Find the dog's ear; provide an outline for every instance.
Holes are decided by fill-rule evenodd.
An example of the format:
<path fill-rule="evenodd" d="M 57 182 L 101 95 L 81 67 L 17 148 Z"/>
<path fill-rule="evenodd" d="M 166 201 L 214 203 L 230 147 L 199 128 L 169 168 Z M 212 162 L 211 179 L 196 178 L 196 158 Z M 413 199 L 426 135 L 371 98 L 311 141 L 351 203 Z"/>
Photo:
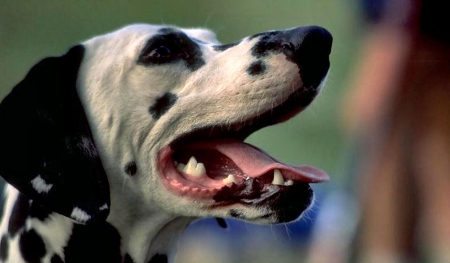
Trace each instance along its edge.
<path fill-rule="evenodd" d="M 74 219 L 82 223 L 90 223 L 105 220 L 109 213 L 110 197 L 108 181 L 95 145 L 89 124 L 76 89 L 78 71 L 84 54 L 84 49 L 82 45 L 72 47 L 64 56 L 46 58 L 34 66 L 25 77 L 0 104 L 0 176 L 15 187 L 29 198 L 41 203 L 53 211 Z"/>

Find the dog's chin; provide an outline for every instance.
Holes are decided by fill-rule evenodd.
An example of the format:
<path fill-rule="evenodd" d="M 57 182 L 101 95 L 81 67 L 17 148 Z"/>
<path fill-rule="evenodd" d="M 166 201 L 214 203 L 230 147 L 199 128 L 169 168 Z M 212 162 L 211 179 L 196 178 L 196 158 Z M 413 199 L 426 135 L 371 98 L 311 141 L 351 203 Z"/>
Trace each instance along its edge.
<path fill-rule="evenodd" d="M 286 223 L 294 221 L 300 217 L 305 210 L 312 204 L 313 198 L 313 192 L 309 184 L 305 183 L 299 183 L 290 187 L 276 186 L 267 187 L 259 185 L 255 180 L 249 180 L 245 187 L 246 189 L 242 191 L 234 189 L 224 188 L 217 193 L 214 198 L 216 202 L 213 207 L 217 208 L 224 207 L 234 207 L 229 210 L 228 215 L 233 218 L 240 219 L 256 223 L 266 223 L 271 224 Z M 250 192 L 253 194 L 248 194 Z"/>

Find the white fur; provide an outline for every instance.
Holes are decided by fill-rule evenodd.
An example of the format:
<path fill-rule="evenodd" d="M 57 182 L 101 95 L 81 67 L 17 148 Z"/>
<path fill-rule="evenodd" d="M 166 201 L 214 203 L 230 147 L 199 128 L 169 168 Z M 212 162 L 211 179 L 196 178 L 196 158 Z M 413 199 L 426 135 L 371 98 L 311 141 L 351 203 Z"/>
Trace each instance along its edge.
<path fill-rule="evenodd" d="M 40 175 L 36 176 L 31 182 L 32 185 L 35 190 L 39 193 L 48 193 L 53 186 L 52 184 L 48 184 L 42 179 Z"/>
<path fill-rule="evenodd" d="M 72 211 L 70 217 L 73 218 L 73 219 L 83 223 L 88 221 L 91 218 L 86 212 L 81 209 L 77 207 L 75 207 Z"/>

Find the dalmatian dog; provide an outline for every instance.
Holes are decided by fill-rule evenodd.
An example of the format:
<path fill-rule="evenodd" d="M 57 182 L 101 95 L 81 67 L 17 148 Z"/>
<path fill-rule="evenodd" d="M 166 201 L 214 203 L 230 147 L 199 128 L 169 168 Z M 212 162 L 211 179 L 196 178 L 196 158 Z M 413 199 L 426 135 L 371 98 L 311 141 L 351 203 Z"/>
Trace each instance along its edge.
<path fill-rule="evenodd" d="M 220 44 L 213 33 L 207 30 L 138 24 L 125 27 L 114 32 L 96 37 L 73 47 L 61 56 L 45 58 L 34 66 L 25 77 L 0 103 L 0 174 L 8 183 L 0 232 L 0 263 L 38 262 L 55 263 L 93 262 L 158 263 L 175 262 L 174 251 L 177 238 L 191 221 L 207 217 L 216 218 L 220 226 L 226 226 L 225 218 L 233 218 L 256 223 L 273 224 L 294 221 L 311 205 L 313 194 L 309 184 L 326 181 L 329 176 L 315 167 L 288 165 L 276 160 L 260 149 L 243 141 L 250 134 L 264 127 L 286 121 L 307 107 L 320 91 L 328 72 L 332 38 L 329 32 L 320 27 L 312 26 L 260 33 L 230 44 Z"/>

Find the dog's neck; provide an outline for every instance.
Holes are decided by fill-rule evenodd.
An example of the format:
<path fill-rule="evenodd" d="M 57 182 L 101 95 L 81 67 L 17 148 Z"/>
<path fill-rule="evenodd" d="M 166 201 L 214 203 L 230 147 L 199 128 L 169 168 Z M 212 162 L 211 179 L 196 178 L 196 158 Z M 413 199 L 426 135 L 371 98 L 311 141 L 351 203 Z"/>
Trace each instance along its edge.
<path fill-rule="evenodd" d="M 166 213 L 162 212 L 151 214 L 144 217 L 136 218 L 129 220 L 131 217 L 111 211 L 112 212 L 107 221 L 117 229 L 121 237 L 122 250 L 124 257 L 127 253 L 135 263 L 144 263 L 151 262 L 154 257 L 162 258 L 167 257 L 169 262 L 173 262 L 177 244 L 177 240 L 184 230 L 195 218 L 181 217 L 175 217 Z"/>
<path fill-rule="evenodd" d="M 111 193 L 111 209 L 108 217 L 107 222 L 116 228 L 121 238 L 121 249 L 124 256 L 127 254 L 132 258 L 134 263 L 141 263 L 153 262 L 152 258 L 158 255 L 169 258 L 168 262 L 173 262 L 178 238 L 186 227 L 196 218 L 187 217 L 171 214 L 156 206 L 147 204 L 139 200 L 132 188 L 130 184 L 123 185 L 113 181 L 110 185 Z M 156 261 L 160 263 L 165 261 Z"/>

